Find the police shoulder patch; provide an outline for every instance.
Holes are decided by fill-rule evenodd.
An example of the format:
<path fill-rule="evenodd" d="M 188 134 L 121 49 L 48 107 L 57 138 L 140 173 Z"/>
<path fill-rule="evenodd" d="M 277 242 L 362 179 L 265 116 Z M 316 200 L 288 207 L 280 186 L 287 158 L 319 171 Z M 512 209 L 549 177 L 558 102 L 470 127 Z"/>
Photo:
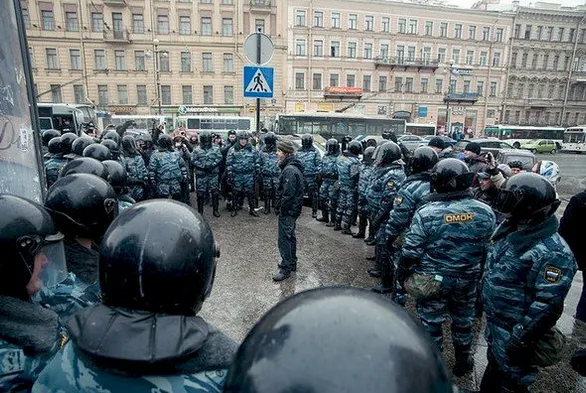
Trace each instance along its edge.
<path fill-rule="evenodd" d="M 474 215 L 475 214 L 471 213 L 461 212 L 463 213 L 454 213 L 444 214 L 443 218 L 445 223 L 450 224 L 455 223 L 459 223 L 470 222 L 474 220 Z"/>
<path fill-rule="evenodd" d="M 401 205 L 403 201 L 403 197 L 399 196 L 397 196 L 394 201 L 394 206 L 399 206 Z"/>
<path fill-rule="evenodd" d="M 562 273 L 560 269 L 553 266 L 546 266 L 545 268 L 544 277 L 546 281 L 553 283 L 559 282 L 560 281 L 562 277 Z"/>

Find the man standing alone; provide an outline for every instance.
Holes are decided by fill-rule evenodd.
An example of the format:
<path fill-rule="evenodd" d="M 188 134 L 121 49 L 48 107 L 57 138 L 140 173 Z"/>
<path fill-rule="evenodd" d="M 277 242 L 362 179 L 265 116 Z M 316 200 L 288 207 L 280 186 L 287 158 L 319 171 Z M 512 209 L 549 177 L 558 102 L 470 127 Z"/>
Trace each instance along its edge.
<path fill-rule="evenodd" d="M 296 271 L 297 258 L 296 251 L 296 237 L 295 233 L 296 221 L 302 210 L 304 190 L 304 180 L 301 162 L 294 156 L 295 146 L 291 140 L 285 139 L 277 141 L 277 155 L 281 172 L 276 191 L 275 212 L 278 216 L 278 246 L 281 258 L 277 273 L 273 277 L 273 281 L 281 281 L 290 277 L 291 271 Z"/>

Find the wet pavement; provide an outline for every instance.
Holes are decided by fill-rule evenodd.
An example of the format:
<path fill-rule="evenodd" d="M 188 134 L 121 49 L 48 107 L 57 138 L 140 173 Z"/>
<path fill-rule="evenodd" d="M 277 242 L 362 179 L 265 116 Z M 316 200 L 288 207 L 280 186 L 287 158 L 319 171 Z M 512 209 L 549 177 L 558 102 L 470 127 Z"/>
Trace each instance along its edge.
<path fill-rule="evenodd" d="M 231 218 L 224 209 L 220 218 L 212 217 L 208 207 L 204 215 L 211 223 L 216 241 L 220 247 L 221 255 L 219 259 L 216 278 L 211 296 L 205 303 L 201 313 L 207 320 L 235 339 L 240 342 L 258 319 L 276 303 L 297 292 L 321 286 L 345 285 L 367 289 L 376 284 L 378 280 L 369 277 L 366 271 L 372 263 L 364 259 L 374 253 L 374 248 L 365 245 L 362 239 L 354 239 L 350 236 L 340 234 L 311 218 L 310 210 L 306 207 L 297 224 L 298 252 L 298 271 L 286 280 L 277 284 L 271 280 L 279 258 L 277 247 L 277 222 L 274 214 L 262 215 L 258 219 L 248 215 L 246 210 L 240 211 L 237 217 Z M 586 379 L 577 375 L 569 365 L 569 358 L 577 348 L 586 347 L 586 326 L 573 318 L 582 286 L 582 275 L 577 274 L 570 293 L 567 298 L 564 313 L 557 326 L 566 334 L 568 341 L 563 360 L 557 365 L 541 371 L 537 381 L 532 388 L 532 392 L 539 393 L 554 392 L 559 393 L 586 392 Z M 482 336 L 483 323 L 477 323 L 475 369 L 471 375 L 453 380 L 458 386 L 470 389 L 478 388 L 486 363 L 486 344 Z M 449 330 L 446 324 L 444 357 L 449 371 L 454 362 Z M 410 301 L 407 308 L 412 312 L 414 307 Z"/>

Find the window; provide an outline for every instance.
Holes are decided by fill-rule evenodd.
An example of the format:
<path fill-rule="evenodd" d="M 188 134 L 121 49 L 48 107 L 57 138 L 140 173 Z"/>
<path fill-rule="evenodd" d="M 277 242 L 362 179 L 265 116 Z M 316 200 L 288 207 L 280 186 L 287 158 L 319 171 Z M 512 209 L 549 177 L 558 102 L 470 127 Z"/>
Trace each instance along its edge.
<path fill-rule="evenodd" d="M 115 70 L 120 71 L 126 71 L 126 67 L 125 52 L 124 50 L 116 50 L 114 51 L 115 59 Z"/>
<path fill-rule="evenodd" d="M 385 76 L 379 76 L 379 89 L 378 87 L 379 92 L 386 92 L 387 88 L 387 77 Z"/>
<path fill-rule="evenodd" d="M 124 31 L 122 18 L 122 14 L 120 13 L 112 13 L 112 28 L 115 40 L 116 39 L 120 39 L 124 38 Z"/>
<path fill-rule="evenodd" d="M 191 52 L 187 51 L 182 51 L 181 54 L 181 69 L 180 67 L 181 72 L 192 72 L 192 56 Z"/>
<path fill-rule="evenodd" d="M 448 23 L 446 22 L 441 22 L 440 27 L 440 37 L 447 37 Z"/>
<path fill-rule="evenodd" d="M 170 70 L 169 53 L 165 51 L 160 51 L 158 54 L 158 68 L 160 72 L 169 72 Z"/>
<path fill-rule="evenodd" d="M 580 43 L 584 43 L 586 35 L 586 29 L 582 29 L 580 30 L 579 39 L 578 38 L 579 42 Z"/>
<path fill-rule="evenodd" d="M 496 31 L 496 41 L 499 42 L 503 42 L 504 33 L 504 29 L 502 28 L 497 28 Z"/>
<path fill-rule="evenodd" d="M 312 79 L 312 89 L 315 90 L 321 90 L 322 88 L 322 74 L 320 73 L 314 73 Z"/>
<path fill-rule="evenodd" d="M 224 104 L 228 104 L 230 105 L 234 104 L 234 90 L 233 86 L 224 86 Z"/>
<path fill-rule="evenodd" d="M 483 96 L 484 94 L 484 81 L 477 81 L 477 87 L 476 91 L 479 96 Z"/>
<path fill-rule="evenodd" d="M 365 18 L 365 30 L 368 31 L 373 31 L 374 29 L 374 16 L 370 15 L 367 15 Z"/>
<path fill-rule="evenodd" d="M 182 103 L 188 105 L 194 104 L 193 103 L 193 90 L 191 85 L 183 85 L 182 88 Z"/>
<path fill-rule="evenodd" d="M 223 18 L 222 21 L 222 35 L 225 36 L 233 36 L 233 19 L 231 18 Z"/>
<path fill-rule="evenodd" d="M 405 80 L 405 92 L 410 93 L 414 92 L 413 91 L 413 78 L 411 77 L 407 77 Z"/>
<path fill-rule="evenodd" d="M 380 58 L 384 59 L 388 59 L 389 53 L 389 45 L 387 44 L 381 44 L 380 49 Z"/>
<path fill-rule="evenodd" d="M 398 23 L 398 33 L 406 33 L 406 19 L 402 18 L 399 18 Z"/>
<path fill-rule="evenodd" d="M 570 65 L 570 56 L 565 56 L 564 69 L 563 67 L 564 71 L 569 71 Z"/>
<path fill-rule="evenodd" d="M 542 39 L 543 27 L 544 26 L 537 26 L 536 31 L 535 39 L 537 40 L 541 40 Z"/>
<path fill-rule="evenodd" d="M 143 14 L 133 14 L 132 17 L 133 17 L 132 28 L 133 33 L 142 34 L 144 33 L 144 18 Z"/>
<path fill-rule="evenodd" d="M 340 28 L 341 26 L 341 20 L 340 13 L 335 12 L 331 14 L 331 27 L 334 28 Z"/>
<path fill-rule="evenodd" d="M 417 20 L 415 20 L 411 19 L 409 22 L 409 34 L 417 34 L 417 27 L 418 23 Z"/>
<path fill-rule="evenodd" d="M 314 11 L 313 20 L 313 26 L 316 27 L 324 27 L 324 21 L 323 12 L 321 11 Z"/>
<path fill-rule="evenodd" d="M 528 54 L 527 53 L 523 53 L 522 55 L 521 68 L 526 69 L 527 67 Z"/>
<path fill-rule="evenodd" d="M 363 81 L 362 85 L 363 91 L 368 92 L 372 91 L 371 90 L 371 76 L 369 75 L 363 75 Z"/>
<path fill-rule="evenodd" d="M 358 16 L 355 14 L 350 14 L 349 17 L 349 29 L 354 30 L 358 29 L 357 28 L 358 20 Z"/>
<path fill-rule="evenodd" d="M 505 123 L 508 123 L 510 119 L 510 110 L 506 110 L 504 114 L 504 119 Z"/>
<path fill-rule="evenodd" d="M 57 54 L 57 49 L 55 48 L 46 48 L 46 65 L 47 69 L 59 69 L 59 66 Z"/>
<path fill-rule="evenodd" d="M 495 111 L 494 109 L 491 109 L 487 110 L 487 117 L 490 118 L 494 118 L 495 116 Z"/>
<path fill-rule="evenodd" d="M 451 79 L 449 82 L 449 92 L 455 92 L 457 87 L 457 82 L 459 82 L 455 79 Z"/>
<path fill-rule="evenodd" d="M 82 85 L 73 85 L 74 99 L 75 104 L 80 104 L 85 102 L 84 86 Z"/>
<path fill-rule="evenodd" d="M 147 105 L 147 92 L 146 85 L 137 85 L 137 104 L 140 105 Z"/>
<path fill-rule="evenodd" d="M 330 77 L 329 86 L 333 87 L 337 87 L 339 84 L 339 75 L 337 74 L 330 74 Z"/>
<path fill-rule="evenodd" d="M 538 54 L 537 56 L 537 54 L 533 54 L 531 64 L 531 69 L 536 69 L 537 65 Z"/>
<path fill-rule="evenodd" d="M 349 42 L 348 45 L 348 57 L 351 58 L 356 58 L 356 54 L 357 44 L 356 42 Z"/>
<path fill-rule="evenodd" d="M 101 105 L 108 105 L 109 103 L 108 85 L 98 85 L 98 103 Z"/>
<path fill-rule="evenodd" d="M 202 55 L 202 68 L 203 72 L 213 72 L 213 62 L 212 53 L 210 52 L 203 52 Z"/>
<path fill-rule="evenodd" d="M 535 89 L 535 85 L 533 84 L 529 84 L 528 87 L 528 98 L 533 98 Z"/>
<path fill-rule="evenodd" d="M 351 74 L 349 74 L 347 75 L 346 86 L 349 87 L 355 87 L 355 75 Z"/>
<path fill-rule="evenodd" d="M 542 70 L 547 70 L 549 61 L 549 55 L 547 54 L 545 54 L 543 58 L 543 61 Z"/>
<path fill-rule="evenodd" d="M 127 85 L 117 85 L 118 101 L 118 103 L 124 105 L 128 104 L 128 92 Z"/>
<path fill-rule="evenodd" d="M 386 32 L 386 33 L 390 32 L 390 18 L 388 17 L 382 17 L 381 22 L 381 28 L 382 32 Z"/>
<path fill-rule="evenodd" d="M 469 26 L 469 37 L 467 37 L 471 40 L 475 40 L 476 38 L 476 26 Z"/>
<path fill-rule="evenodd" d="M 161 98 L 161 104 L 166 105 L 171 105 L 172 100 L 171 99 L 171 86 L 169 85 L 162 85 L 160 86 Z"/>
<path fill-rule="evenodd" d="M 493 58 L 492 65 L 494 67 L 499 67 L 500 65 L 501 54 L 500 52 L 496 52 L 493 54 Z"/>
<path fill-rule="evenodd" d="M 576 29 L 574 28 L 570 28 L 568 33 L 568 37 L 567 41 L 569 42 L 573 42 L 574 40 L 575 33 Z"/>
<path fill-rule="evenodd" d="M 143 51 L 135 51 L 135 70 L 138 71 L 145 71 L 145 52 Z"/>
<path fill-rule="evenodd" d="M 58 103 L 62 102 L 61 87 L 62 86 L 58 85 L 51 84 L 50 87 L 51 91 L 52 101 L 54 103 Z"/>
<path fill-rule="evenodd" d="M 395 89 L 394 87 L 395 92 L 402 92 L 403 82 L 402 77 L 395 77 Z"/>
<path fill-rule="evenodd" d="M 468 65 L 473 65 L 474 55 L 474 51 L 472 50 L 467 50 L 466 55 L 466 59 L 465 64 Z"/>
<path fill-rule="evenodd" d="M 338 41 L 332 41 L 331 43 L 330 52 L 330 56 L 333 57 L 339 57 L 340 55 L 340 42 Z"/>
<path fill-rule="evenodd" d="M 559 70 L 558 69 L 560 56 L 559 55 L 555 55 L 553 59 L 552 69 L 555 71 Z"/>
<path fill-rule="evenodd" d="M 322 57 L 323 55 L 323 41 L 321 40 L 315 40 L 314 42 L 313 55 L 316 57 Z"/>
<path fill-rule="evenodd" d="M 438 94 L 439 94 L 443 93 L 443 80 L 441 79 L 436 79 L 435 82 L 435 93 Z"/>
<path fill-rule="evenodd" d="M 264 32 L 265 28 L 265 20 L 263 19 L 255 19 L 255 31 L 260 32 Z"/>
<path fill-rule="evenodd" d="M 68 31 L 75 32 L 79 31 L 79 22 L 77 12 L 67 12 L 65 13 L 66 23 L 66 30 Z"/>
<path fill-rule="evenodd" d="M 531 39 L 531 35 L 532 25 L 526 25 L 525 28 L 524 39 L 528 40 Z"/>
<path fill-rule="evenodd" d="M 482 40 L 486 41 L 489 40 L 490 36 L 490 27 L 483 27 L 482 36 Z"/>
<path fill-rule="evenodd" d="M 202 17 L 201 20 L 201 34 L 204 36 L 211 36 L 212 34 L 212 21 L 211 17 Z"/>
<path fill-rule="evenodd" d="M 423 33 L 427 36 L 432 36 L 433 34 L 433 22 L 431 21 L 426 21 L 425 24 L 425 33 Z"/>
<path fill-rule="evenodd" d="M 452 51 L 452 59 L 453 59 L 455 64 L 459 64 L 460 62 L 460 49 L 458 49 L 454 48 Z"/>
<path fill-rule="evenodd" d="M 520 38 L 521 24 L 516 24 L 514 30 L 514 38 L 516 38 L 516 39 Z"/>
<path fill-rule="evenodd" d="M 428 78 L 423 78 L 422 76 L 420 83 L 420 92 L 423 93 L 428 93 Z"/>
<path fill-rule="evenodd" d="M 299 72 L 295 73 L 295 89 L 298 90 L 303 90 L 305 89 L 304 85 L 305 79 L 305 74 L 302 72 Z"/>
<path fill-rule="evenodd" d="M 517 87 L 516 93 L 516 97 L 519 98 L 523 97 L 524 91 L 525 86 L 524 83 L 519 83 Z"/>
<path fill-rule="evenodd" d="M 224 53 L 223 56 L 223 72 L 231 73 L 234 72 L 234 57 L 232 53 Z"/>
<path fill-rule="evenodd" d="M 70 49 L 70 69 L 73 70 L 81 70 L 81 59 L 80 50 L 78 49 Z"/>
<path fill-rule="evenodd" d="M 547 27 L 545 39 L 547 40 L 545 41 L 552 41 L 553 37 L 553 31 L 554 27 L 552 26 L 548 26 L 550 27 Z"/>
<path fill-rule="evenodd" d="M 471 81 L 469 80 L 464 80 L 463 93 L 470 93 L 470 87 Z"/>
<path fill-rule="evenodd" d="M 422 55 L 422 59 L 425 65 L 430 64 L 431 58 L 432 47 L 424 47 L 423 50 Z"/>
<path fill-rule="evenodd" d="M 102 32 L 103 30 L 103 14 L 99 12 L 93 12 L 91 13 L 92 27 L 92 32 Z"/>
<path fill-rule="evenodd" d="M 481 51 L 480 54 L 479 64 L 482 66 L 486 66 L 487 64 L 488 57 L 488 53 L 485 51 Z"/>
<path fill-rule="evenodd" d="M 24 24 L 25 29 L 30 29 L 31 25 L 30 16 L 29 10 L 25 8 L 22 8 L 22 13 Z"/>
<path fill-rule="evenodd" d="M 298 26 L 306 26 L 306 11 L 304 10 L 296 10 L 296 14 L 295 25 Z"/>
<path fill-rule="evenodd" d="M 490 97 L 495 97 L 497 93 L 497 82 L 495 81 L 491 81 L 490 84 L 490 91 L 489 93 Z"/>
<path fill-rule="evenodd" d="M 306 43 L 305 39 L 296 39 L 296 52 L 295 52 L 297 56 L 305 56 L 306 54 Z"/>
<path fill-rule="evenodd" d="M 511 60 L 510 65 L 512 69 L 514 69 L 516 68 L 517 60 L 518 53 L 516 52 L 512 52 L 511 56 Z"/>
<path fill-rule="evenodd" d="M 179 34 L 182 35 L 191 35 L 191 18 L 188 16 L 180 16 L 179 19 Z"/>
<path fill-rule="evenodd" d="M 365 43 L 364 46 L 364 58 L 367 59 L 372 59 L 373 55 L 373 44 L 371 43 Z"/>
<path fill-rule="evenodd" d="M 404 61 L 405 55 L 405 49 L 403 45 L 398 45 L 396 51 L 397 62 L 401 65 Z"/>
<path fill-rule="evenodd" d="M 169 19 L 168 15 L 158 15 L 157 18 L 157 30 L 158 34 L 169 34 Z"/>
<path fill-rule="evenodd" d="M 458 38 L 458 39 L 462 38 L 462 24 L 455 24 L 454 29 L 454 38 Z"/>
<path fill-rule="evenodd" d="M 415 48 L 414 46 L 410 46 L 408 47 L 407 56 L 407 61 L 414 61 L 415 59 Z"/>
<path fill-rule="evenodd" d="M 438 48 L 438 62 L 440 63 L 444 63 L 446 60 L 446 48 Z"/>
<path fill-rule="evenodd" d="M 563 41 L 564 33 L 565 29 L 562 27 L 560 27 L 558 31 L 558 36 L 557 40 L 559 41 Z"/>
<path fill-rule="evenodd" d="M 55 30 L 54 16 L 53 11 L 41 11 L 42 23 L 42 30 L 45 30 L 50 31 Z"/>

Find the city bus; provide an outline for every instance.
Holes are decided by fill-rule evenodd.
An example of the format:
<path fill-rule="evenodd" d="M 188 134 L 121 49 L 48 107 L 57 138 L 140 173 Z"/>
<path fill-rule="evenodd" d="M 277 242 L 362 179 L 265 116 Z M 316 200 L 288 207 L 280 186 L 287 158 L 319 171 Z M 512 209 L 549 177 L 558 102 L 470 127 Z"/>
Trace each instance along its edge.
<path fill-rule="evenodd" d="M 381 136 L 384 131 L 393 131 L 397 136 L 405 134 L 405 120 L 401 119 L 391 119 L 386 117 L 374 116 L 367 116 L 359 114 L 339 113 L 294 113 L 292 114 L 281 114 L 276 116 L 273 131 L 278 134 L 318 134 L 327 139 L 332 138 L 340 139 L 346 136 L 356 137 L 361 136 Z"/>
<path fill-rule="evenodd" d="M 205 131 L 219 135 L 225 139 L 229 130 L 239 131 L 256 132 L 256 122 L 254 118 L 250 117 L 233 116 L 213 115 L 194 115 L 192 116 L 180 116 L 176 118 L 175 129 L 184 129 L 187 135 L 198 135 L 200 132 Z"/>
<path fill-rule="evenodd" d="M 163 131 L 166 132 L 166 120 L 165 116 L 159 115 L 112 115 L 110 119 L 109 125 L 119 126 L 130 120 L 134 121 L 135 124 L 130 126 L 127 130 L 131 134 L 141 134 L 148 133 L 158 126 L 162 124 L 163 126 Z"/>
<path fill-rule="evenodd" d="M 562 151 L 567 152 L 572 152 L 580 154 L 586 150 L 586 125 L 578 125 L 580 126 L 570 127 L 566 129 L 563 136 Z"/>
<path fill-rule="evenodd" d="M 411 123 L 406 123 L 406 134 L 411 135 L 425 136 L 432 135 L 436 135 L 437 128 L 436 124 Z"/>
<path fill-rule="evenodd" d="M 488 125 L 484 127 L 484 136 L 497 138 L 501 140 L 507 140 L 507 142 L 516 148 L 520 148 L 521 145 L 535 139 L 544 139 L 553 140 L 558 146 L 558 150 L 561 149 L 562 142 L 565 129 L 563 127 L 547 126 L 523 126 L 501 125 Z"/>
<path fill-rule="evenodd" d="M 54 129 L 63 133 L 68 132 L 72 132 L 78 135 L 82 132 L 82 125 L 85 121 L 84 113 L 79 109 L 70 104 L 52 103 L 38 103 L 37 105 L 39 117 L 40 131 L 42 132 L 49 129 Z"/>

